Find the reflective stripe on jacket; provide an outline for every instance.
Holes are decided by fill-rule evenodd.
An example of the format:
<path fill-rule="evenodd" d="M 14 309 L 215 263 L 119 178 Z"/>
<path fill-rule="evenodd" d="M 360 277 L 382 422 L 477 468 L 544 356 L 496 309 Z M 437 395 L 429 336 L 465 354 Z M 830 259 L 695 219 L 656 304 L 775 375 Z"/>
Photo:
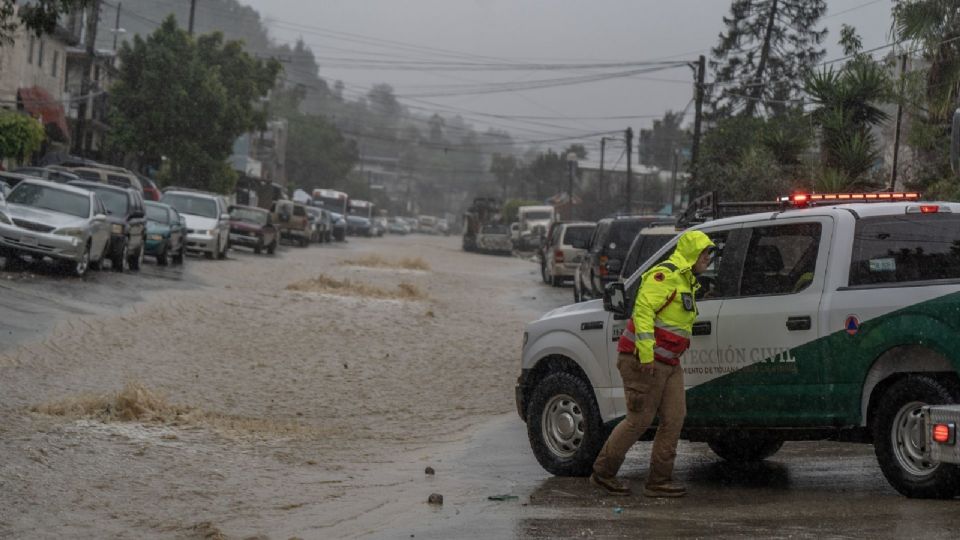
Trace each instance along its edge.
<path fill-rule="evenodd" d="M 699 231 L 689 231 L 681 237 L 673 254 L 666 262 L 647 271 L 643 276 L 634 307 L 633 315 L 618 343 L 618 352 L 635 353 L 641 363 L 649 363 L 656 360 L 672 365 L 677 365 L 682 354 L 689 348 L 692 327 L 697 315 L 695 295 L 699 286 L 691 269 L 702 251 L 714 245 L 706 235 Z"/>

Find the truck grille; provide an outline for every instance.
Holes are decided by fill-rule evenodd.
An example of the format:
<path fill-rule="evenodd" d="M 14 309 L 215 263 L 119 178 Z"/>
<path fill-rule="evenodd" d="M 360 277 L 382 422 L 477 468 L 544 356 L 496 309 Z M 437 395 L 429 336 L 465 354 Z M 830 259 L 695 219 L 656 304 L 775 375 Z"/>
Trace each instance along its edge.
<path fill-rule="evenodd" d="M 13 221 L 18 227 L 29 230 L 43 233 L 47 233 L 53 231 L 55 227 L 19 219 L 14 219 Z"/>

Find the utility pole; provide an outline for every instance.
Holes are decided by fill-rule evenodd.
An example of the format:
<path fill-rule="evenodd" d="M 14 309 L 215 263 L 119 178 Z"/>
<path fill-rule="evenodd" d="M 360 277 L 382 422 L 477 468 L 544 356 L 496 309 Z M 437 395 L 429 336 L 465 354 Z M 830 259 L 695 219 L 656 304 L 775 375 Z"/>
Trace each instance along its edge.
<path fill-rule="evenodd" d="M 120 28 L 120 22 L 121 14 L 122 2 L 117 2 L 116 15 L 114 31 L 113 50 L 116 51 L 118 46 L 118 40 Z"/>
<path fill-rule="evenodd" d="M 892 192 L 896 190 L 896 185 L 898 174 L 899 151 L 901 134 L 902 112 L 902 106 L 905 89 L 905 76 L 907 61 L 907 55 L 903 54 L 901 58 L 901 74 L 900 95 L 898 100 L 896 126 L 893 156 L 891 180 L 888 191 Z"/>
<path fill-rule="evenodd" d="M 632 156 L 633 134 L 632 128 L 627 128 L 625 132 L 626 146 L 627 173 L 626 180 L 626 211 L 627 215 L 631 214 L 632 202 Z"/>
<path fill-rule="evenodd" d="M 604 180 L 605 182 L 604 174 L 604 163 L 605 145 L 606 137 L 601 137 L 601 154 L 600 158 L 599 179 L 599 197 L 600 207 L 602 210 L 605 196 L 604 189 L 605 191 Z"/>
<path fill-rule="evenodd" d="M 188 32 L 191 36 L 194 34 L 195 14 L 197 0 L 190 0 L 191 2 L 189 16 Z"/>
<path fill-rule="evenodd" d="M 85 157 L 85 146 L 87 123 L 88 105 L 90 101 L 89 95 L 91 91 L 91 73 L 96 53 L 95 49 L 100 10 L 101 0 L 93 0 L 87 16 L 85 31 L 85 45 L 86 53 L 83 63 L 83 74 L 78 105 L 78 113 L 74 145 L 74 152 L 82 157 Z"/>
<path fill-rule="evenodd" d="M 690 168 L 693 180 L 697 178 L 697 170 L 702 127 L 703 104 L 705 89 L 705 56 L 700 55 L 698 61 L 696 71 L 695 102 L 695 114 L 693 140 L 692 142 Z M 695 194 L 691 194 L 691 199 Z"/>
<path fill-rule="evenodd" d="M 673 155 L 672 184 L 670 202 L 671 214 L 676 215 L 676 193 L 678 173 L 679 163 L 679 150 L 675 149 L 674 148 Z"/>

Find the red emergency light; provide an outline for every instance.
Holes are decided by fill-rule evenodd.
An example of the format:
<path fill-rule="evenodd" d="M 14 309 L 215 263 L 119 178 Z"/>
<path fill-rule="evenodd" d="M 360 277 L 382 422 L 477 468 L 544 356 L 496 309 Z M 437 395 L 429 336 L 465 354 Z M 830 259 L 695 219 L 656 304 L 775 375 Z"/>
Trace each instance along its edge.
<path fill-rule="evenodd" d="M 948 424 L 938 423 L 933 426 L 932 433 L 932 437 L 933 441 L 942 444 L 953 444 L 955 439 L 955 427 L 953 423 Z"/>
<path fill-rule="evenodd" d="M 882 193 L 844 193 L 816 194 L 798 193 L 787 196 L 780 197 L 778 202 L 782 204 L 792 206 L 798 208 L 803 208 L 815 203 L 838 203 L 861 202 L 894 201 L 915 201 L 920 199 L 920 194 L 916 192 L 884 192 Z"/>

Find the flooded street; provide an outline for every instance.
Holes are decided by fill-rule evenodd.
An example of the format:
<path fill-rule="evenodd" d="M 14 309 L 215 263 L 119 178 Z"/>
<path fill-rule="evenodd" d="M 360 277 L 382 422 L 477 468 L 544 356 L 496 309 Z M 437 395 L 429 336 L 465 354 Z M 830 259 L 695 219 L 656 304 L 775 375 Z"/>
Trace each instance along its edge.
<path fill-rule="evenodd" d="M 953 502 L 912 500 L 899 496 L 882 478 L 871 447 L 830 443 L 789 443 L 767 463 L 737 467 L 719 460 L 702 444 L 681 443 L 676 473 L 690 486 L 690 497 L 671 501 L 601 496 L 583 478 L 554 478 L 539 467 L 530 451 L 525 426 L 516 415 L 513 394 L 524 322 L 571 300 L 570 289 L 542 286 L 536 265 L 527 260 L 463 253 L 457 237 L 406 236 L 281 251 L 275 258 L 235 250 L 226 262 L 190 258 L 184 268 L 159 269 L 150 262 L 141 276 L 94 272 L 82 282 L 29 267 L 0 275 L 0 536 L 22 538 L 540 538 L 704 536 L 825 537 L 952 537 L 960 522 Z M 645 474 L 650 443 L 639 443 L 627 459 L 624 476 L 638 486 Z M 425 503 L 431 492 L 445 496 L 442 507 Z"/>

